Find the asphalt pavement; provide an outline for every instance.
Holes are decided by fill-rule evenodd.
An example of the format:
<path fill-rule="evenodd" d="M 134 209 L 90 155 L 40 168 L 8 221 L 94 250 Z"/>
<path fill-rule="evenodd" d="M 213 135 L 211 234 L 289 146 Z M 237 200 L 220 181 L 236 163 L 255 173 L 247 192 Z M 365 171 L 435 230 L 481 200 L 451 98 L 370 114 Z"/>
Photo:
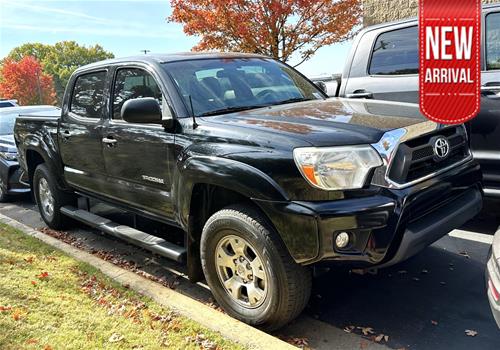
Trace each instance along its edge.
<path fill-rule="evenodd" d="M 452 235 L 445 237 L 418 255 L 396 266 L 379 271 L 375 275 L 330 271 L 315 277 L 311 300 L 304 313 L 296 322 L 275 334 L 299 345 L 307 342 L 312 349 L 379 349 L 385 347 L 396 349 L 500 349 L 500 333 L 495 324 L 488 305 L 484 279 L 484 269 L 490 245 L 487 243 L 500 224 L 500 202 L 487 202 L 483 211 L 477 218 Z M 84 227 L 80 226 L 68 233 L 83 249 L 100 254 L 106 259 L 127 265 L 142 275 L 149 275 L 160 283 L 167 285 L 186 295 L 209 304 L 213 303 L 207 286 L 201 283 L 193 285 L 183 278 L 185 271 L 183 266 Z M 34 228 L 44 227 L 36 208 L 29 198 L 24 198 L 12 203 L 0 204 L 1 213 Z M 374 337 L 387 334 L 388 341 L 374 342 Z M 477 332 L 476 336 L 467 336 L 466 330 Z M 121 220 L 128 220 L 125 216 L 116 215 Z M 168 228 L 158 229 L 164 233 Z"/>

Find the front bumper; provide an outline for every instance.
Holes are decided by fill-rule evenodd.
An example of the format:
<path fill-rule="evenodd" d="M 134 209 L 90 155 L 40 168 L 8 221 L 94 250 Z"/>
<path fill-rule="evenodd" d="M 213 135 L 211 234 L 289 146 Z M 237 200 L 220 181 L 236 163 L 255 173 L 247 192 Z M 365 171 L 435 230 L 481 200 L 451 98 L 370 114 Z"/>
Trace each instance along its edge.
<path fill-rule="evenodd" d="M 482 207 L 481 171 L 477 163 L 470 161 L 433 178 L 404 189 L 394 189 L 380 188 L 372 195 L 362 197 L 319 202 L 278 202 L 256 201 L 275 226 L 295 261 L 302 264 L 310 264 L 322 261 L 328 261 L 360 268 L 393 265 L 417 253 L 454 229 L 459 227 L 479 213 Z M 334 243 L 336 235 L 341 232 L 349 232 L 351 244 L 343 249 L 336 248 Z"/>
<path fill-rule="evenodd" d="M 498 258 L 500 251 L 500 229 L 495 236 L 491 251 L 488 259 L 487 266 L 485 272 L 487 293 L 492 313 L 497 324 L 500 329 L 500 297 L 497 301 L 495 298 L 493 288 L 496 290 L 496 294 L 500 292 L 500 259 Z"/>
<path fill-rule="evenodd" d="M 27 182 L 28 180 L 22 169 L 20 167 L 18 161 L 8 161 L 2 159 L 0 162 L 0 174 L 4 188 L 9 195 L 21 194 L 30 192 L 30 188 Z"/>

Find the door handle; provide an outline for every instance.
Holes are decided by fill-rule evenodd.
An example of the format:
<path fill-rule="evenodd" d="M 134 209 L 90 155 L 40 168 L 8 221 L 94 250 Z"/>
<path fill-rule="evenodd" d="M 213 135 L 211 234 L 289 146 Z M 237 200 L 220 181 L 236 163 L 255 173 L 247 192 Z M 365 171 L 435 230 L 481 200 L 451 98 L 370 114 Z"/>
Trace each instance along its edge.
<path fill-rule="evenodd" d="M 348 98 L 367 99 L 372 99 L 374 94 L 365 90 L 355 90 L 354 92 L 350 94 L 346 94 L 347 99 Z"/>
<path fill-rule="evenodd" d="M 104 137 L 101 141 L 110 147 L 114 146 L 117 142 L 117 140 L 111 137 Z"/>
<path fill-rule="evenodd" d="M 481 95 L 491 99 L 500 99 L 500 84 L 498 85 L 486 85 L 481 87 Z"/>

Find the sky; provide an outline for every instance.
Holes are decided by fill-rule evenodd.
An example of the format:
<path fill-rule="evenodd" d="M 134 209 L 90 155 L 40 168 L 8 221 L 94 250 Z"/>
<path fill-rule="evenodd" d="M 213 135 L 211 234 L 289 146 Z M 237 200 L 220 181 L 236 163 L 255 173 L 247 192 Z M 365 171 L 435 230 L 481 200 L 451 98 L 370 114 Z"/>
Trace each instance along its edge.
<path fill-rule="evenodd" d="M 0 58 L 5 57 L 12 48 L 28 42 L 36 42 L 51 44 L 65 40 L 73 40 L 82 45 L 91 45 L 98 44 L 118 57 L 141 54 L 140 50 L 150 50 L 150 52 L 165 53 L 190 51 L 199 38 L 185 35 L 180 24 L 170 23 L 165 19 L 172 13 L 169 0 L 109 0 L 105 1 L 91 0 L 68 0 L 64 1 L 40 0 L 35 1 L 13 0 L 0 0 Z M 321 48 L 313 58 L 298 67 L 301 72 L 310 77 L 341 72 L 351 44 L 347 42 Z"/>

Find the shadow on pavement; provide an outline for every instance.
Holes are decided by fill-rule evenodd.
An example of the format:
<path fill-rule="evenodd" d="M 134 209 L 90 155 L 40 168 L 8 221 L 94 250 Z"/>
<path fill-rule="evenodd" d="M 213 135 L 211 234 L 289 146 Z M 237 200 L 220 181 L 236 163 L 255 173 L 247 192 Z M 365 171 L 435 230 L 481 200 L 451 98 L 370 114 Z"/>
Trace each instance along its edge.
<path fill-rule="evenodd" d="M 485 260 L 489 247 L 485 245 L 467 258 L 449 250 L 455 246 L 453 238 L 444 238 L 445 242 L 441 241 L 410 260 L 393 267 L 381 271 L 376 275 L 362 275 L 329 273 L 316 279 L 313 295 L 307 312 L 323 321 L 340 328 L 351 325 L 355 326 L 372 327 L 377 334 L 383 333 L 391 337 L 387 345 L 393 348 L 424 349 L 500 349 L 500 332 L 497 328 L 490 311 L 485 289 L 484 274 Z M 475 337 L 465 336 L 465 329 L 475 330 L 479 334 Z"/>

